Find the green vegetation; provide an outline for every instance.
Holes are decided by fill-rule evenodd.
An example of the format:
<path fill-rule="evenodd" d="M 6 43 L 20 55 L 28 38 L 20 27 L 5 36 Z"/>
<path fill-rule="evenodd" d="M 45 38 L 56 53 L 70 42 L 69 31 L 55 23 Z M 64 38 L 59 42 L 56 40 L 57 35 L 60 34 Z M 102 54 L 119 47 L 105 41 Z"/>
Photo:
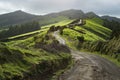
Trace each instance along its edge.
<path fill-rule="evenodd" d="M 31 37 L 27 38 L 23 40 L 16 40 L 5 43 L 1 43 L 0 46 L 0 72 L 0 78 L 1 80 L 12 79 L 18 79 L 16 80 L 23 79 L 29 79 L 30 76 L 31 80 L 33 77 L 34 79 L 37 78 L 39 75 L 40 79 L 44 78 L 48 78 L 53 75 L 51 74 L 59 70 L 66 68 L 67 65 L 71 63 L 71 55 L 69 54 L 60 52 L 59 54 L 54 54 L 50 52 L 46 52 L 46 51 L 40 48 L 39 49 L 35 47 L 36 42 L 35 38 L 37 37 L 38 39 L 36 40 L 40 40 L 45 37 L 46 31 L 42 32 L 41 33 Z"/>
<path fill-rule="evenodd" d="M 92 33 L 93 33 L 98 36 L 104 39 L 109 39 L 111 32 L 111 30 L 103 26 L 98 23 L 93 22 L 93 19 L 92 21 L 90 20 L 85 21 L 88 23 L 84 26 L 82 27 L 85 29 L 91 32 Z"/>
<path fill-rule="evenodd" d="M 26 75 L 37 76 L 39 74 L 40 77 L 44 76 L 44 78 L 48 75 L 49 75 L 49 73 L 47 74 L 45 73 L 49 72 L 48 70 L 50 70 L 52 72 L 54 72 L 60 69 L 65 68 L 65 65 L 66 67 L 68 63 L 69 65 L 70 60 L 70 56 L 71 55 L 62 53 L 58 55 L 59 54 L 56 54 L 48 53 L 42 50 L 37 50 L 31 51 L 33 50 L 28 50 L 16 48 L 14 48 L 7 46 L 1 44 L 0 47 L 0 78 L 1 80 L 10 79 L 17 79 L 17 80 L 27 77 L 31 77 Z M 45 74 L 46 74 L 47 75 L 42 75 Z M 61 65 L 63 66 L 60 66 Z"/>
<path fill-rule="evenodd" d="M 55 23 L 44 26 L 40 27 L 43 29 L 48 28 L 54 25 L 55 26 L 63 26 L 68 24 L 72 22 L 74 20 L 66 19 L 65 20 L 57 22 L 58 23 Z"/>
<path fill-rule="evenodd" d="M 88 50 L 93 52 L 96 51 L 100 52 L 101 54 L 108 55 L 114 58 L 118 61 L 120 62 L 120 53 L 119 55 L 120 51 L 120 48 L 119 50 L 120 46 L 120 42 L 119 44 L 120 38 L 114 38 L 110 40 L 105 42 L 100 41 L 92 42 L 87 42 L 83 44 L 83 48 L 85 49 L 89 49 Z"/>
<path fill-rule="evenodd" d="M 3 80 L 8 79 L 12 79 L 19 80 L 24 79 L 28 80 L 30 78 L 31 80 L 37 78 L 39 76 L 40 80 L 41 79 L 47 80 L 52 77 L 51 76 L 55 75 L 52 73 L 56 73 L 59 70 L 64 70 L 70 63 L 71 65 L 71 55 L 62 51 L 58 52 L 51 52 L 49 51 L 53 51 L 54 47 L 50 48 L 49 46 L 48 50 L 38 47 L 35 46 L 40 44 L 41 40 L 44 40 L 44 43 L 46 43 L 42 45 L 47 47 L 52 44 L 53 44 L 59 47 L 62 45 L 59 46 L 59 43 L 54 44 L 53 42 L 55 41 L 54 38 L 48 39 L 47 41 L 46 37 L 47 31 L 49 28 L 42 28 L 42 29 L 37 31 L 26 33 L 24 34 L 11 37 L 8 39 L 11 39 L 12 40 L 4 43 L 1 43 L 0 46 L 0 79 Z"/>
<path fill-rule="evenodd" d="M 45 16 L 40 22 L 39 20 L 39 24 L 42 25 L 50 25 L 56 23 L 58 23 L 62 21 L 64 22 L 66 20 L 70 20 L 66 17 L 62 16 L 51 17 L 53 16 Z"/>
<path fill-rule="evenodd" d="M 14 26 L 10 26 L 8 30 L 4 30 L 0 32 L 0 39 L 6 38 L 17 35 L 25 33 L 30 32 L 37 30 L 41 29 L 40 28 L 39 23 L 37 22 L 31 22 L 27 23 L 19 25 Z"/>
<path fill-rule="evenodd" d="M 120 61 L 120 46 L 119 41 L 120 43 L 120 37 L 117 37 L 115 36 L 117 35 L 119 36 L 119 33 L 117 32 L 115 35 L 115 31 L 113 31 L 110 29 L 103 26 L 102 26 L 104 23 L 104 21 L 98 18 L 91 18 L 93 19 L 88 19 L 86 20 L 86 24 L 84 25 L 79 26 L 75 26 L 71 28 L 65 28 L 63 31 L 62 37 L 64 37 L 64 39 L 65 39 L 68 46 L 75 49 L 80 49 L 80 50 L 84 49 L 91 52 L 96 52 L 98 53 L 96 54 L 101 53 L 99 54 L 106 58 L 112 61 L 118 65 L 119 65 Z M 115 37 L 111 39 L 111 36 Z M 120 30 L 116 30 L 118 31 Z M 117 24 L 116 25 L 117 27 Z"/>
<path fill-rule="evenodd" d="M 84 49 L 88 51 L 95 52 L 99 55 L 101 55 L 106 58 L 110 59 L 114 62 L 118 64 L 120 60 L 120 55 L 117 53 L 120 53 L 120 38 L 118 37 L 111 38 L 111 34 L 113 35 L 115 32 L 108 28 L 108 23 L 105 24 L 103 20 L 97 17 L 98 18 L 93 18 L 87 19 L 85 20 L 85 24 L 72 26 L 69 24 L 75 20 L 69 20 L 74 18 L 73 14 L 71 18 L 70 16 L 72 15 L 69 15 L 68 17 L 56 15 L 55 17 L 47 15 L 46 17 L 40 19 L 40 25 L 38 23 L 27 23 L 23 25 L 15 27 L 9 27 L 9 28 L 5 30 L 1 30 L 0 33 L 2 33 L 2 38 L 7 38 L 7 40 L 2 40 L 4 41 L 0 43 L 0 79 L 3 80 L 7 80 L 5 79 L 12 80 L 19 80 L 23 79 L 28 80 L 36 79 L 38 77 L 42 80 L 47 80 L 52 78 L 56 78 L 55 74 L 57 75 L 61 74 L 65 69 L 66 71 L 66 67 L 71 65 L 72 61 L 69 48 L 67 46 L 63 45 L 62 45 L 56 40 L 54 36 L 52 36 L 52 32 L 59 29 L 60 31 L 61 36 L 65 39 L 68 46 L 72 48 L 81 50 Z M 63 15 L 68 14 L 65 11 Z M 78 17 L 78 15 L 74 16 L 76 17 Z M 41 27 L 39 26 L 44 25 Z M 103 26 L 107 25 L 106 26 L 106 27 Z"/>
<path fill-rule="evenodd" d="M 95 18 L 88 19 L 94 23 L 96 23 L 102 25 L 103 25 L 104 21 L 102 19 L 94 17 Z"/>
<path fill-rule="evenodd" d="M 112 30 L 111 38 L 118 37 L 120 36 L 120 23 L 116 21 L 111 21 L 105 20 L 103 25 L 108 28 Z"/>
<path fill-rule="evenodd" d="M 103 22 L 102 21 L 102 20 L 97 19 L 99 18 L 93 18 L 95 19 L 86 20 L 86 24 L 81 26 L 75 26 L 71 29 L 72 28 L 65 28 L 63 31 L 63 35 L 62 36 L 68 39 L 66 40 L 69 41 L 69 45 L 73 46 L 77 46 L 78 45 L 78 41 L 77 37 L 82 36 L 85 38 L 85 41 L 96 41 L 100 40 L 105 41 L 107 38 L 108 40 L 110 36 L 112 31 L 109 29 L 99 24 L 99 21 Z"/>

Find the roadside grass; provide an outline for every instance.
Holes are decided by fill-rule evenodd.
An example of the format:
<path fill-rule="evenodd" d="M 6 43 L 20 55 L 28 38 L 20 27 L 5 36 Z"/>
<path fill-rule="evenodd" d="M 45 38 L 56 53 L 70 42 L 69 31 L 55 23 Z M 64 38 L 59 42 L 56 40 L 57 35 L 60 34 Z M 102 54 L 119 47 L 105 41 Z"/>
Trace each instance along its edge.
<path fill-rule="evenodd" d="M 71 29 L 67 28 L 63 30 L 63 35 L 61 35 L 65 40 L 67 45 L 71 48 L 74 48 L 75 50 L 75 46 L 76 47 L 78 43 L 77 36 L 83 36 L 81 34 Z"/>

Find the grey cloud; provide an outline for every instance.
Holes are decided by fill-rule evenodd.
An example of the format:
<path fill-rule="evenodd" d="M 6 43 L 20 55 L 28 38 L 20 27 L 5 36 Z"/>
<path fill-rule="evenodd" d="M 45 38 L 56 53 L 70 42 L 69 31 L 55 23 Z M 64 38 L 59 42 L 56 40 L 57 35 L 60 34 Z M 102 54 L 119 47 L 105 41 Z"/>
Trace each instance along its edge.
<path fill-rule="evenodd" d="M 118 16 L 120 14 L 120 10 L 119 6 L 120 4 L 120 0 L 115 0 L 117 1 L 113 0 L 0 0 L 0 13 L 7 12 L 9 12 L 21 9 L 22 10 L 32 13 L 41 14 L 45 13 L 49 13 L 63 10 L 70 9 L 81 9 L 86 12 L 91 11 L 92 11 L 98 14 L 102 15 L 106 14 L 110 15 L 114 15 Z"/>

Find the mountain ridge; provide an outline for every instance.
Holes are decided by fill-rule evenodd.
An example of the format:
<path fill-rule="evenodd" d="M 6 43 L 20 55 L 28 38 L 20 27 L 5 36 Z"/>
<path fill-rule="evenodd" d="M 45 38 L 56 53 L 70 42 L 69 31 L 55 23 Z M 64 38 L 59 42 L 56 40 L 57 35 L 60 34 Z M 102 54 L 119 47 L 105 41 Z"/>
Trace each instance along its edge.
<path fill-rule="evenodd" d="M 22 10 L 18 10 L 14 12 L 13 12 L 0 15 L 0 26 L 4 26 L 16 24 L 23 23 L 30 21 L 37 17 L 38 16 L 34 15 L 21 11 Z"/>
<path fill-rule="evenodd" d="M 45 25 L 61 21 L 65 19 L 71 19 L 86 18 L 91 18 L 95 17 L 100 18 L 100 16 L 99 16 L 93 12 L 88 12 L 86 13 L 81 10 L 71 9 L 62 11 L 59 12 L 51 13 L 44 15 L 36 15 L 25 12 L 21 10 L 19 10 L 12 12 L 0 15 L 0 26 L 6 26 L 18 24 L 21 24 L 32 21 L 38 21 L 41 25 Z M 103 16 L 102 19 L 104 19 Z M 51 21 L 48 20 L 52 19 L 51 20 Z"/>
<path fill-rule="evenodd" d="M 119 22 L 120 22 L 120 18 L 115 17 L 107 15 L 100 17 L 103 19 L 107 19 L 108 21 L 112 21 L 113 20 Z"/>

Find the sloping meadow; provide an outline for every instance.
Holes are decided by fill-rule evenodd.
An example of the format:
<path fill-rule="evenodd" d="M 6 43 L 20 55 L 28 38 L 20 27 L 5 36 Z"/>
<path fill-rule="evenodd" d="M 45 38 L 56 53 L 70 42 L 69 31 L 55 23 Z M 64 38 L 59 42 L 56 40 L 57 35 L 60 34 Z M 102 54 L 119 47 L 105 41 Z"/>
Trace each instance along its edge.
<path fill-rule="evenodd" d="M 71 55 L 67 53 L 62 52 L 56 53 L 49 52 L 44 50 L 40 48 L 36 48 L 35 45 L 36 44 L 35 40 L 35 36 L 22 40 L 14 40 L 10 42 L 5 43 L 1 43 L 0 46 L 0 79 L 3 80 L 24 80 L 22 79 L 29 80 L 47 80 L 53 76 L 55 72 L 60 71 L 58 70 L 65 69 L 71 62 Z M 39 39 L 42 39 L 46 33 L 47 32 L 44 32 L 37 35 Z"/>

